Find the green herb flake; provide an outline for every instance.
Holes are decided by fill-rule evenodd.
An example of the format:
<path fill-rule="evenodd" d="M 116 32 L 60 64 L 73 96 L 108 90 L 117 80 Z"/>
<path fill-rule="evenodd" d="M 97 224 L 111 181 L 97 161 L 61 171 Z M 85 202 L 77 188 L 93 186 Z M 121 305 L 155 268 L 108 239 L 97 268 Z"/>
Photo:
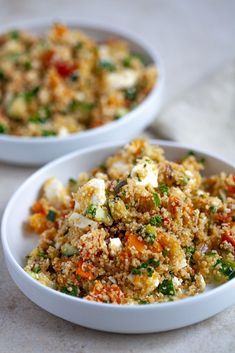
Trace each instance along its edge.
<path fill-rule="evenodd" d="M 74 48 L 75 50 L 79 50 L 83 47 L 83 43 L 79 41 L 75 44 Z"/>
<path fill-rule="evenodd" d="M 42 250 L 39 250 L 38 252 L 38 256 L 43 258 L 47 258 L 48 256 L 46 252 Z"/>
<path fill-rule="evenodd" d="M 10 38 L 14 40 L 18 40 L 20 38 L 20 34 L 19 31 L 15 30 L 13 30 L 10 32 L 9 33 Z"/>
<path fill-rule="evenodd" d="M 234 278 L 235 278 L 235 267 L 231 264 L 228 262 L 224 260 L 218 259 L 215 265 L 214 264 L 214 268 L 217 268 L 221 274 L 222 274 L 228 278 L 230 280 Z"/>
<path fill-rule="evenodd" d="M 92 218 L 94 218 L 96 214 L 97 209 L 95 205 L 91 204 L 91 206 L 90 204 L 86 211 L 86 215 L 91 215 Z"/>
<path fill-rule="evenodd" d="M 152 245 L 155 241 L 156 238 L 155 234 L 149 234 L 146 239 L 149 244 Z"/>
<path fill-rule="evenodd" d="M 0 124 L 0 134 L 5 134 L 7 130 L 5 126 L 2 124 Z"/>
<path fill-rule="evenodd" d="M 52 210 L 49 210 L 47 214 L 47 219 L 52 222 L 54 222 L 56 218 L 56 212 Z"/>
<path fill-rule="evenodd" d="M 25 61 L 23 65 L 25 70 L 28 71 L 32 69 L 32 65 L 31 61 Z"/>
<path fill-rule="evenodd" d="M 79 291 L 77 286 L 73 285 L 69 285 L 71 286 L 65 287 L 65 286 L 60 289 L 61 292 L 72 296 L 77 296 Z"/>
<path fill-rule="evenodd" d="M 0 71 L 0 83 L 2 81 L 6 81 L 6 76 L 3 70 L 1 68 Z"/>
<path fill-rule="evenodd" d="M 159 195 L 155 192 L 153 194 L 153 200 L 155 207 L 159 207 L 161 202 L 160 199 Z"/>
<path fill-rule="evenodd" d="M 218 210 L 216 206 L 212 205 L 212 207 L 211 205 L 209 209 L 210 211 L 210 212 L 214 214 L 217 213 L 217 209 Z"/>
<path fill-rule="evenodd" d="M 139 305 L 145 305 L 150 303 L 146 300 L 144 300 L 140 299 L 138 302 Z"/>
<path fill-rule="evenodd" d="M 25 100 L 28 102 L 30 101 L 38 95 L 40 88 L 40 86 L 38 86 L 34 87 L 34 88 L 30 90 L 25 92 L 22 94 Z"/>
<path fill-rule="evenodd" d="M 37 273 L 38 273 L 42 270 L 41 269 L 39 264 L 35 264 L 32 269 L 32 272 Z"/>
<path fill-rule="evenodd" d="M 116 67 L 115 66 L 112 62 L 105 60 L 101 60 L 99 63 L 99 68 L 100 68 L 109 72 L 115 71 Z"/>
<path fill-rule="evenodd" d="M 69 103 L 68 110 L 71 112 L 75 112 L 79 110 L 87 113 L 91 111 L 94 107 L 95 106 L 94 103 L 91 102 L 79 101 L 75 99 L 74 99 Z"/>
<path fill-rule="evenodd" d="M 164 257 L 167 257 L 169 253 L 170 252 L 166 249 L 163 249 L 162 254 Z"/>
<path fill-rule="evenodd" d="M 126 100 L 131 101 L 132 101 L 136 100 L 137 96 L 137 87 L 131 87 L 124 90 L 124 96 Z"/>
<path fill-rule="evenodd" d="M 159 191 L 163 194 L 167 194 L 168 196 L 169 191 L 169 187 L 166 185 L 165 184 L 161 184 L 160 186 L 159 184 Z"/>
<path fill-rule="evenodd" d="M 162 217 L 159 215 L 157 215 L 150 218 L 150 224 L 154 226 L 160 227 L 162 223 Z"/>
<path fill-rule="evenodd" d="M 52 136 L 56 136 L 56 132 L 52 130 L 42 130 L 42 136 L 47 137 Z"/>
<path fill-rule="evenodd" d="M 204 254 L 207 256 L 212 257 L 216 255 L 217 253 L 218 252 L 211 250 L 213 251 L 208 251 Z"/>
<path fill-rule="evenodd" d="M 171 296 L 175 295 L 175 290 L 172 279 L 168 280 L 169 279 L 164 279 L 162 283 L 160 284 L 159 284 L 158 288 L 159 292 L 163 294 L 164 295 L 171 295 Z"/>
<path fill-rule="evenodd" d="M 195 252 L 195 247 L 193 246 L 188 246 L 185 248 L 186 256 L 187 258 L 191 258 L 191 257 Z"/>

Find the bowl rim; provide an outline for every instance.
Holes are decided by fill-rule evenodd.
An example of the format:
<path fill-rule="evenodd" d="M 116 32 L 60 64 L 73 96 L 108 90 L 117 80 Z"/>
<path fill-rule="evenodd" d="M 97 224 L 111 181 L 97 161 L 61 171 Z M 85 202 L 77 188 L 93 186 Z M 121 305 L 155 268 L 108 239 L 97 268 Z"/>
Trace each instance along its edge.
<path fill-rule="evenodd" d="M 81 157 L 86 154 L 92 152 L 98 153 L 100 150 L 112 148 L 120 148 L 129 141 L 118 141 L 120 142 L 98 144 L 93 146 L 74 151 L 59 158 L 47 164 L 35 172 L 23 182 L 19 188 L 14 193 L 9 200 L 2 216 L 1 231 L 1 237 L 4 253 L 6 260 L 10 262 L 19 275 L 23 276 L 25 280 L 31 282 L 31 286 L 37 286 L 50 295 L 58 295 L 62 300 L 66 300 L 83 305 L 104 308 L 108 310 L 116 309 L 120 311 L 144 310 L 160 310 L 178 308 L 188 304 L 188 305 L 197 303 L 202 300 L 211 298 L 213 296 L 218 295 L 225 290 L 231 288 L 235 283 L 235 278 L 219 285 L 211 290 L 189 297 L 170 302 L 156 303 L 152 303 L 147 305 L 131 304 L 123 304 L 103 303 L 92 301 L 88 301 L 81 298 L 71 296 L 60 292 L 44 285 L 27 274 L 17 261 L 11 252 L 7 240 L 7 220 L 10 216 L 11 208 L 18 196 L 22 191 L 29 184 L 48 169 L 55 167 L 70 159 Z M 183 144 L 176 142 L 158 139 L 150 139 L 149 142 L 155 145 L 159 145 L 162 147 L 174 147 L 180 150 L 183 149 L 192 150 L 206 157 L 211 157 L 222 162 L 235 169 L 235 164 L 216 154 L 204 149 L 198 148 L 192 145 Z"/>
<path fill-rule="evenodd" d="M 143 114 L 149 104 L 153 103 L 156 98 L 160 95 L 165 85 L 165 70 L 162 58 L 151 44 L 140 36 L 127 29 L 120 28 L 114 25 L 104 24 L 98 21 L 88 20 L 65 16 L 61 17 L 45 17 L 35 20 L 24 20 L 8 23 L 9 24 L 0 25 L 0 34 L 12 29 L 17 28 L 24 30 L 33 30 L 40 27 L 43 29 L 49 27 L 56 22 L 60 22 L 72 27 L 88 27 L 94 30 L 103 30 L 111 33 L 118 37 L 121 36 L 128 41 L 132 41 L 141 47 L 151 58 L 153 63 L 157 68 L 158 76 L 152 89 L 142 102 L 129 112 L 122 118 L 111 122 L 111 123 L 98 127 L 63 136 L 34 137 L 9 135 L 0 134 L 0 141 L 15 143 L 28 143 L 39 144 L 47 142 L 52 143 L 78 140 L 82 140 L 89 138 L 96 137 L 105 133 L 112 132 L 113 129 L 120 127 L 120 128 L 124 127 L 127 122 L 134 122 L 136 114 Z"/>

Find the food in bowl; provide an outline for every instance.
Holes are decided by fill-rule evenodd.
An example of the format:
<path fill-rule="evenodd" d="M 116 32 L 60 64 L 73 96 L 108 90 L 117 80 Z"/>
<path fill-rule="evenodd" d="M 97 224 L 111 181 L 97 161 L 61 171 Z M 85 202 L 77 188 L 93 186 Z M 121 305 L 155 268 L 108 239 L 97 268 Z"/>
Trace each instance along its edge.
<path fill-rule="evenodd" d="M 21 136 L 63 136 L 104 125 L 122 117 L 142 102 L 155 85 L 157 77 L 157 68 L 153 65 L 148 65 L 140 53 L 132 52 L 127 41 L 116 38 L 109 38 L 105 41 L 98 42 L 76 29 L 69 28 L 61 24 L 54 24 L 47 35 L 41 36 L 26 32 L 15 30 L 6 33 L 0 36 L 0 130 L 0 134 L 5 134 Z"/>
<path fill-rule="evenodd" d="M 201 177 L 204 162 L 191 152 L 182 161 L 166 161 L 162 148 L 137 138 L 89 172 L 82 173 L 75 179 L 70 179 L 66 187 L 53 176 L 44 183 L 39 198 L 32 206 L 32 213 L 27 222 L 27 228 L 39 234 L 39 244 L 28 256 L 25 271 L 38 281 L 61 292 L 89 300 L 107 303 L 124 304 L 144 304 L 170 301 L 192 296 L 204 291 L 207 283 L 215 285 L 235 278 L 235 176 L 222 173 L 206 178 Z"/>

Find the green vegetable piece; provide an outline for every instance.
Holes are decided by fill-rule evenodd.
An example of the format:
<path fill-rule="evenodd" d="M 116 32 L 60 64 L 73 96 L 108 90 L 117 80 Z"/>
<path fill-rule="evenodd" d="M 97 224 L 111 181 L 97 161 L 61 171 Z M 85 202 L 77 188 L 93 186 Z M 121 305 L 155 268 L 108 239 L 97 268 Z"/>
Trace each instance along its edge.
<path fill-rule="evenodd" d="M 34 87 L 34 88 L 30 90 L 25 92 L 22 94 L 25 100 L 28 102 L 30 101 L 38 95 L 40 88 L 40 86 L 38 86 Z"/>
<path fill-rule="evenodd" d="M 140 299 L 138 302 L 138 304 L 143 305 L 149 304 L 150 303 L 146 300 L 144 300 Z"/>
<path fill-rule="evenodd" d="M 124 92 L 124 96 L 126 100 L 131 101 L 132 101 L 136 100 L 137 96 L 137 89 L 135 86 L 133 87 L 128 88 L 123 91 Z"/>
<path fill-rule="evenodd" d="M 129 111 L 127 108 L 121 107 L 123 108 L 118 108 L 116 112 L 116 114 L 114 118 L 116 120 L 117 120 L 127 114 Z"/>
<path fill-rule="evenodd" d="M 0 82 L 6 81 L 6 76 L 3 70 L 1 68 L 0 70 Z"/>
<path fill-rule="evenodd" d="M 207 256 L 210 256 L 211 257 L 216 255 L 217 253 L 218 252 L 211 250 L 213 251 L 208 251 L 204 254 Z"/>
<path fill-rule="evenodd" d="M 186 256 L 187 258 L 191 258 L 191 257 L 195 252 L 195 247 L 193 246 L 188 246 L 185 248 Z"/>
<path fill-rule="evenodd" d="M 79 253 L 78 249 L 70 244 L 68 243 L 66 243 L 61 246 L 61 254 L 65 256 L 71 256 L 78 255 Z"/>
<path fill-rule="evenodd" d="M 214 214 L 217 213 L 217 209 L 218 210 L 216 206 L 212 205 L 212 207 L 211 205 L 209 209 L 210 211 L 210 212 Z"/>
<path fill-rule="evenodd" d="M 159 207 L 161 202 L 159 196 L 155 191 L 153 194 L 153 200 L 155 207 Z"/>
<path fill-rule="evenodd" d="M 101 68 L 102 69 L 110 72 L 115 71 L 116 67 L 115 66 L 112 62 L 105 60 L 101 60 L 99 63 L 99 68 Z"/>
<path fill-rule="evenodd" d="M 60 289 L 61 292 L 65 294 L 67 294 L 73 296 L 77 296 L 79 292 L 80 292 L 78 287 L 74 285 L 72 285 L 65 287 L 65 286 Z"/>
<path fill-rule="evenodd" d="M 95 106 L 94 103 L 90 102 L 79 101 L 74 99 L 69 103 L 68 110 L 71 112 L 75 112 L 79 110 L 83 112 L 89 113 L 94 107 Z"/>
<path fill-rule="evenodd" d="M 163 249 L 162 254 L 164 257 L 168 256 L 169 252 L 167 249 Z"/>
<path fill-rule="evenodd" d="M 0 124 L 0 134 L 5 134 L 7 130 L 5 126 L 2 124 Z"/>
<path fill-rule="evenodd" d="M 167 280 L 169 279 L 164 279 L 161 284 L 159 284 L 158 288 L 159 292 L 165 295 L 171 295 L 171 296 L 175 295 L 175 289 L 173 283 L 171 279 Z"/>
<path fill-rule="evenodd" d="M 90 204 L 86 211 L 86 215 L 90 215 L 93 219 L 96 215 L 96 213 L 97 209 L 95 205 L 91 204 L 91 206 Z"/>
<path fill-rule="evenodd" d="M 18 40 L 20 38 L 20 34 L 19 31 L 15 30 L 11 30 L 13 31 L 9 32 L 9 35 L 11 39 Z"/>
<path fill-rule="evenodd" d="M 25 61 L 23 65 L 25 70 L 28 71 L 32 69 L 32 65 L 31 61 Z"/>
<path fill-rule="evenodd" d="M 153 227 L 154 226 L 160 227 L 162 223 L 162 217 L 159 215 L 157 215 L 152 217 L 151 216 L 150 223 Z"/>
<path fill-rule="evenodd" d="M 47 258 L 48 256 L 46 252 L 42 250 L 38 250 L 38 256 L 43 258 Z"/>
<path fill-rule="evenodd" d="M 146 239 L 149 244 L 152 245 L 155 241 L 156 238 L 155 234 L 149 234 Z"/>
<path fill-rule="evenodd" d="M 74 47 L 75 50 L 79 50 L 83 47 L 83 43 L 79 41 L 78 41 L 76 45 Z"/>
<path fill-rule="evenodd" d="M 131 271 L 132 274 L 137 275 L 141 275 L 141 269 L 139 268 L 133 268 Z"/>
<path fill-rule="evenodd" d="M 42 136 L 46 137 L 51 136 L 56 136 L 56 132 L 52 130 L 42 130 Z"/>
<path fill-rule="evenodd" d="M 52 210 L 49 210 L 47 214 L 47 219 L 52 222 L 54 222 L 56 218 L 56 212 Z"/>
<path fill-rule="evenodd" d="M 163 184 L 161 184 L 160 186 L 159 184 L 159 189 L 162 194 L 168 194 L 169 192 L 169 187 L 167 185 Z"/>
<path fill-rule="evenodd" d="M 38 273 L 42 270 L 41 269 L 39 264 L 35 264 L 32 269 L 32 272 L 37 273 Z"/>
<path fill-rule="evenodd" d="M 219 259 L 214 266 L 214 268 L 218 268 L 219 272 L 229 279 L 230 280 L 234 278 L 235 276 L 235 266 L 229 262 L 225 260 L 221 260 Z"/>

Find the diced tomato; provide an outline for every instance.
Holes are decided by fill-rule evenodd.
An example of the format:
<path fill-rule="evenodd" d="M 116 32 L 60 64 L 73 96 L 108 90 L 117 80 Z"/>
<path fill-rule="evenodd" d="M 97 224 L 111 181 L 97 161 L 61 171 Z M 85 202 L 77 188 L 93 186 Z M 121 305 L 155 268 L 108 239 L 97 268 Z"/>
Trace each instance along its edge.
<path fill-rule="evenodd" d="M 61 77 L 65 78 L 71 75 L 77 68 L 78 67 L 74 64 L 63 62 L 56 62 L 55 65 L 55 67 L 58 73 Z"/>
<path fill-rule="evenodd" d="M 226 242 L 225 241 L 229 243 L 235 248 L 235 236 L 232 236 L 230 233 L 226 232 L 222 235 L 222 242 Z"/>

